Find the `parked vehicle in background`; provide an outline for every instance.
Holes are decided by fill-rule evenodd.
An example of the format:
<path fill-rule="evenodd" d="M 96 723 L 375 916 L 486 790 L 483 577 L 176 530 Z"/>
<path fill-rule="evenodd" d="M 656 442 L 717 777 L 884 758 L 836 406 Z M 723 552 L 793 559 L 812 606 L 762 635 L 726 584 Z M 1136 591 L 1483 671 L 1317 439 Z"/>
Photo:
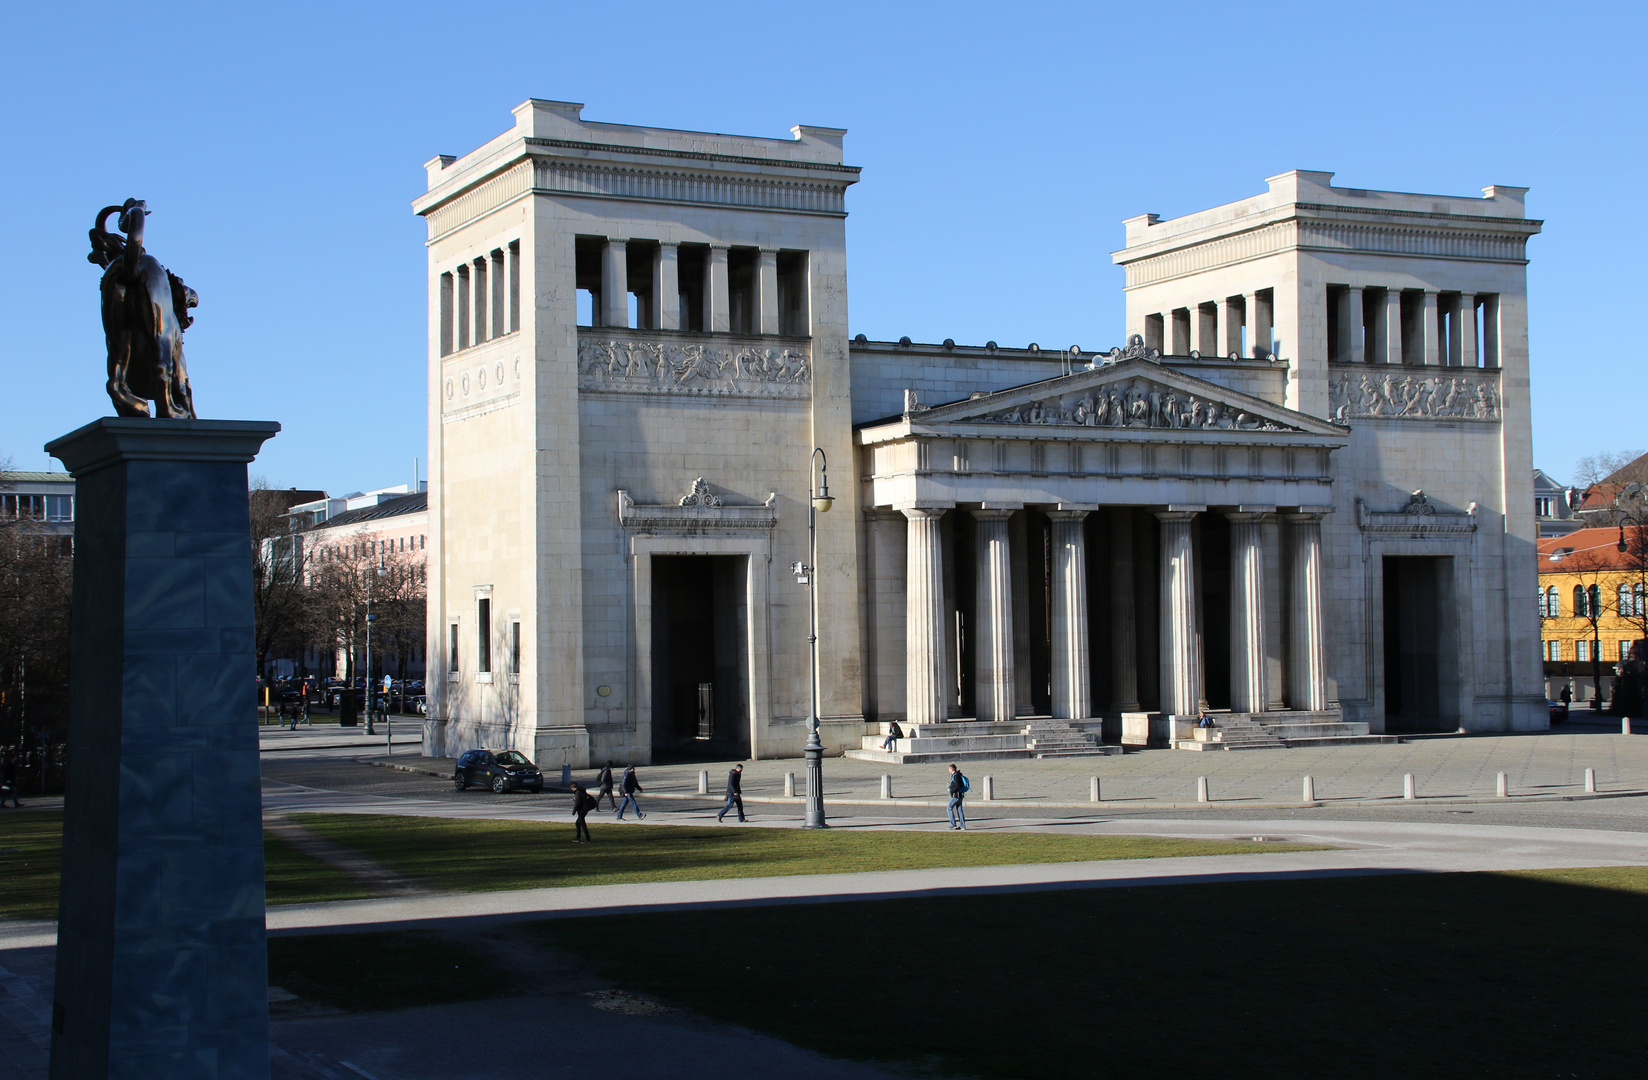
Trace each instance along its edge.
<path fill-rule="evenodd" d="M 1550 724 L 1565 723 L 1569 718 L 1569 706 L 1561 701 L 1547 699 Z"/>
<path fill-rule="evenodd" d="M 525 756 L 514 750 L 498 751 L 476 749 L 463 754 L 456 763 L 453 778 L 454 788 L 461 792 L 472 786 L 489 787 L 494 793 L 502 794 L 517 788 L 524 788 L 535 793 L 543 791 L 543 778 L 540 770 Z"/>

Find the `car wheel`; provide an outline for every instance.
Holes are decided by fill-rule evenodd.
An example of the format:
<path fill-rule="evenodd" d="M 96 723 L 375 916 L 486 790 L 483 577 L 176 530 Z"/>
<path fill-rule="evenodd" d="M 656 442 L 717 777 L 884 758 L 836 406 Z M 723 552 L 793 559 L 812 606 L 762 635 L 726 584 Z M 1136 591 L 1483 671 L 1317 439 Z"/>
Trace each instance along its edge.
<path fill-rule="evenodd" d="M 508 791 L 509 785 L 507 778 L 503 776 L 496 776 L 493 780 L 491 786 L 493 792 L 497 794 L 503 794 Z"/>
<path fill-rule="evenodd" d="M 468 781 L 466 776 L 461 772 L 454 773 L 453 781 L 455 790 L 459 792 L 465 791 L 468 786 Z"/>

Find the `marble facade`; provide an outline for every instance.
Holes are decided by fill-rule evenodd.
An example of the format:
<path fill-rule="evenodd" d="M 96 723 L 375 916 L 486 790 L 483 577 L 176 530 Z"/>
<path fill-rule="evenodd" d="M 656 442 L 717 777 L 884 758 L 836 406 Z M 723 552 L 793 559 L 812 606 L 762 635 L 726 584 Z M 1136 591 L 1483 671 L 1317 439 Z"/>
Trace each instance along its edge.
<path fill-rule="evenodd" d="M 1103 353 L 848 340 L 844 194 L 859 172 L 843 163 L 842 130 L 798 126 L 786 141 L 595 123 L 575 104 L 532 100 L 515 109 L 515 127 L 464 158 L 436 157 L 415 210 L 429 223 L 430 703 L 426 753 L 512 745 L 549 764 L 701 755 L 797 756 L 808 710 L 807 589 L 818 588 L 820 727 L 832 752 L 858 747 L 878 724 L 1054 717 L 1130 743 L 1163 743 L 1202 708 L 1299 714 L 1394 729 L 1505 730 L 1542 727 L 1533 593 L 1524 246 L 1540 224 L 1523 216 L 1522 189 L 1491 187 L 1481 200 L 1332 188 L 1329 173 L 1284 173 L 1261 196 L 1167 222 L 1149 214 L 1126 222 L 1127 344 Z M 836 505 L 819 519 L 816 580 L 800 583 L 785 568 L 806 557 L 809 452 L 826 451 Z"/>

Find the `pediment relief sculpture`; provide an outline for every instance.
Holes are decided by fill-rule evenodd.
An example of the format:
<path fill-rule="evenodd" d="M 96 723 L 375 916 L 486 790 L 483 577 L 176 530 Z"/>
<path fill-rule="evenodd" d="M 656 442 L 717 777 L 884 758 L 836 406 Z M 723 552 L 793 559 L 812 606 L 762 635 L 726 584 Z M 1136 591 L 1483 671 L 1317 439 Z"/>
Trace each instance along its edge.
<path fill-rule="evenodd" d="M 578 368 L 580 389 L 614 392 L 807 398 L 810 394 L 811 361 L 804 351 L 789 347 L 761 347 L 745 344 L 646 339 L 639 337 L 600 337 L 581 334 L 578 344 Z"/>
<path fill-rule="evenodd" d="M 1300 431 L 1237 406 L 1139 377 L 1045 399 L 1040 399 L 969 419 L 974 422 L 1013 424 L 1125 428 L 1290 431 Z"/>

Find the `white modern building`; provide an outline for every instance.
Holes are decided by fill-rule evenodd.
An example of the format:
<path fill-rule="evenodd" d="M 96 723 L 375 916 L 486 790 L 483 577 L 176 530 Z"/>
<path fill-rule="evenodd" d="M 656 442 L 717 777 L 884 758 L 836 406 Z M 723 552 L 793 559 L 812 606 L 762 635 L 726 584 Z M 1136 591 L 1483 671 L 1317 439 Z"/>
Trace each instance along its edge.
<path fill-rule="evenodd" d="M 429 232 L 430 753 L 513 745 L 544 761 L 798 755 L 808 719 L 808 588 L 817 588 L 820 727 L 832 751 L 859 751 L 893 718 L 914 729 L 901 750 L 986 748 L 1179 743 L 1202 708 L 1226 712 L 1226 726 L 1280 739 L 1421 730 L 1527 730 L 1546 726 L 1538 663 L 1524 246 L 1541 224 L 1524 216 L 1523 189 L 1491 186 L 1480 199 L 1336 188 L 1327 172 L 1285 172 L 1255 196 L 1171 221 L 1148 214 L 1125 222 L 1125 346 L 1095 354 L 848 338 L 845 197 L 860 171 L 843 163 L 843 130 L 800 126 L 785 140 L 586 122 L 578 104 L 533 100 L 518 106 L 513 128 L 468 155 L 430 160 L 428 192 L 414 203 Z M 818 517 L 817 570 L 805 586 L 789 570 L 807 555 L 809 461 L 827 459 L 833 508 Z"/>

